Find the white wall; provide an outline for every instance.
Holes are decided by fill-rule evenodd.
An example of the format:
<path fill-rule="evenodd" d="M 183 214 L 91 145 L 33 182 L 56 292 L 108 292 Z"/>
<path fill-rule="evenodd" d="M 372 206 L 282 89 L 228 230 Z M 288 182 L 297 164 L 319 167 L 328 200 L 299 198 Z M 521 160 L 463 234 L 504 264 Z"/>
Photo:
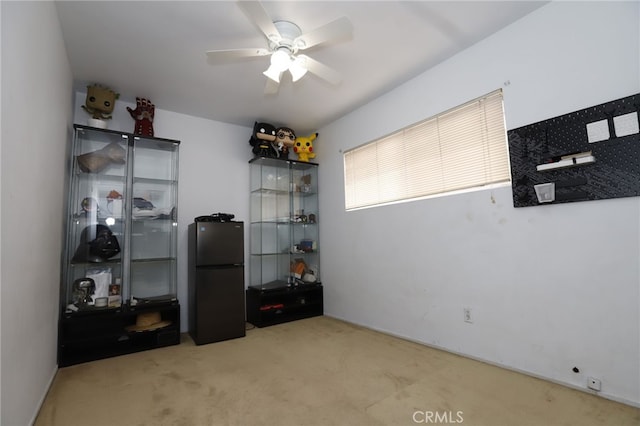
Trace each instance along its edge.
<path fill-rule="evenodd" d="M 249 225 L 249 170 L 248 161 L 252 155 L 248 141 L 253 128 L 238 126 L 172 113 L 160 114 L 156 114 L 156 131 L 156 135 L 181 140 L 179 168 L 179 207 L 178 246 L 179 262 L 178 271 L 179 299 L 181 303 L 181 331 L 188 331 L 187 303 L 188 299 L 188 241 L 187 226 L 198 216 L 219 212 L 235 214 L 234 220 L 245 221 L 245 286 L 249 281 L 248 273 Z"/>
<path fill-rule="evenodd" d="M 248 160 L 252 157 L 251 148 L 248 142 L 253 127 L 243 127 L 195 117 L 163 110 L 157 104 L 154 119 L 154 135 L 158 137 L 179 140 L 180 144 L 179 156 L 178 221 L 178 296 L 181 306 L 181 332 L 188 331 L 188 265 L 187 258 L 188 248 L 187 227 L 197 216 L 220 212 L 234 214 L 236 220 L 245 222 L 245 259 L 248 259 L 249 179 L 249 171 Z M 107 121 L 108 129 L 132 133 L 134 128 L 134 121 L 126 110 L 127 106 L 135 110 L 135 103 L 117 100 L 112 120 Z M 86 101 L 86 92 L 77 91 L 75 101 L 74 123 L 86 126 L 89 116 L 81 107 Z M 248 283 L 248 263 L 245 267 L 245 282 Z M 129 99 L 140 94 L 126 94 Z M 111 87 L 117 92 L 117 88 Z"/>
<path fill-rule="evenodd" d="M 507 128 L 511 129 L 604 102 L 640 92 L 640 4 L 636 2 L 553 2 L 402 86 L 319 131 L 318 155 L 320 174 L 322 266 L 326 314 L 585 390 L 588 375 L 602 379 L 601 396 L 640 405 L 640 201 L 638 197 L 514 209 L 509 187 L 349 212 L 344 211 L 342 152 L 501 87 L 504 91 Z M 472 308 L 473 324 L 463 322 L 463 307 Z"/>
<path fill-rule="evenodd" d="M 58 306 L 63 213 L 65 202 L 65 174 L 68 150 L 68 133 L 72 112 L 72 78 L 55 8 L 53 2 L 4 2 L 0 4 L 2 17 L 2 86 L 1 239 L 1 392 L 2 410 L 0 424 L 9 426 L 30 424 L 34 419 L 56 370 Z"/>

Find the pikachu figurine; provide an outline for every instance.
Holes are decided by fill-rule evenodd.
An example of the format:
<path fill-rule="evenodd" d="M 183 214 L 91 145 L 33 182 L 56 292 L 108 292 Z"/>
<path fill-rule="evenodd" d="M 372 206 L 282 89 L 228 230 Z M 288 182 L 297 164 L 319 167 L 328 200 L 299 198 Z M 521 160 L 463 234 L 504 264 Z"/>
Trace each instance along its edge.
<path fill-rule="evenodd" d="M 307 137 L 296 137 L 295 143 L 293 147 L 293 151 L 298 155 L 298 160 L 304 162 L 308 162 L 312 159 L 316 157 L 316 155 L 313 151 L 313 141 L 318 137 L 318 132 Z"/>

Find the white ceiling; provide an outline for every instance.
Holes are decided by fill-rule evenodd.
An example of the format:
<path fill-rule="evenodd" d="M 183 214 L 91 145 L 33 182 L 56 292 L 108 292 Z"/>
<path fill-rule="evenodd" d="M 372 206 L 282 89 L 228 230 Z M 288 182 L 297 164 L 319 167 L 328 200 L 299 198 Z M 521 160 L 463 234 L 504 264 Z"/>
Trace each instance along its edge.
<path fill-rule="evenodd" d="M 296 23 L 305 33 L 343 16 L 348 17 L 353 25 L 352 37 L 308 48 L 304 53 L 341 73 L 343 79 L 340 85 L 334 86 L 309 73 L 294 84 L 286 72 L 276 95 L 264 95 L 266 78 L 262 73 L 269 66 L 269 57 L 265 56 L 222 65 L 209 65 L 205 53 L 209 50 L 255 47 L 267 48 L 267 41 L 235 1 L 56 1 L 73 76 L 78 88 L 94 83 L 103 84 L 120 93 L 122 100 L 135 101 L 136 96 L 148 98 L 160 109 L 251 127 L 256 120 L 293 128 L 299 134 L 312 132 L 370 101 L 517 20 L 546 3 L 539 1 L 264 1 L 263 6 L 273 20 L 288 20 Z"/>

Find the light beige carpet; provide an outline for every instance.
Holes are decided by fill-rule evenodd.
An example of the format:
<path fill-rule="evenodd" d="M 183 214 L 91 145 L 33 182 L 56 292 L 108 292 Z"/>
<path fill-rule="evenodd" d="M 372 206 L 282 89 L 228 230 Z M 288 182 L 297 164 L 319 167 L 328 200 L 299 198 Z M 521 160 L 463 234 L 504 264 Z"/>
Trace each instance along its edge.
<path fill-rule="evenodd" d="M 197 347 L 186 334 L 179 345 L 73 366 L 59 370 L 36 421 L 35 426 L 119 426 L 298 425 L 390 425 L 449 424 L 506 426 L 517 425 L 605 425 L 609 426 L 640 425 L 640 409 L 606 400 L 599 397 L 389 336 L 326 317 L 319 317 L 266 328 L 248 330 L 246 337 Z"/>

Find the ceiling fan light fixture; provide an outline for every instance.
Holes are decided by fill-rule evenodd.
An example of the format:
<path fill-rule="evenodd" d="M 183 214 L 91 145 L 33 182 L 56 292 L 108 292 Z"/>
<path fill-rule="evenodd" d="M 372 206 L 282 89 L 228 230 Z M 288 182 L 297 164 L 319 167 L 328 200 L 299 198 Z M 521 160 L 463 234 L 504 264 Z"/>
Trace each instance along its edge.
<path fill-rule="evenodd" d="M 263 72 L 263 76 L 264 75 L 270 79 L 278 83 L 280 82 L 280 78 L 282 71 L 281 71 L 276 67 L 272 64 L 267 70 Z"/>
<path fill-rule="evenodd" d="M 298 57 L 290 64 L 289 70 L 292 76 L 292 81 L 295 82 L 304 76 L 308 71 L 305 65 L 304 59 Z"/>
<path fill-rule="evenodd" d="M 260 1 L 238 1 L 239 5 L 267 39 L 268 48 L 252 48 L 217 50 L 207 51 L 207 60 L 211 65 L 231 60 L 264 56 L 270 55 L 270 67 L 262 73 L 268 78 L 265 94 L 276 93 L 283 73 L 289 69 L 293 82 L 300 80 L 308 71 L 322 79 L 336 85 L 342 80 L 336 71 L 305 55 L 298 55 L 298 51 L 307 49 L 313 46 L 350 35 L 353 29 L 347 17 L 339 18 L 313 30 L 303 34 L 301 29 L 295 23 L 288 21 L 274 21 L 265 10 Z"/>
<path fill-rule="evenodd" d="M 292 62 L 291 56 L 287 49 L 281 49 L 283 48 L 277 50 L 272 54 L 271 59 L 271 64 L 270 68 L 273 67 L 279 71 L 279 72 L 283 72 L 287 70 L 290 66 Z"/>

